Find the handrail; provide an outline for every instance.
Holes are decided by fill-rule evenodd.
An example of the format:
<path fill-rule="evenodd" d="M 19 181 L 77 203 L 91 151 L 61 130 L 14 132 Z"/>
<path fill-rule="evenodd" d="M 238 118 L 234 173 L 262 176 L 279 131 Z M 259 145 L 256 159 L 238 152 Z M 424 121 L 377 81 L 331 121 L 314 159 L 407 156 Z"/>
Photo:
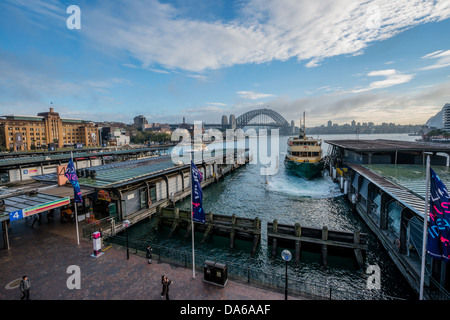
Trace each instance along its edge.
<path fill-rule="evenodd" d="M 354 291 L 342 288 L 322 284 L 317 282 L 307 281 L 289 275 L 289 282 L 288 286 L 290 294 L 293 295 L 318 299 L 343 300 L 404 300 L 404 299 L 387 295 L 371 290 L 366 290 Z M 284 292 L 284 273 L 267 273 L 258 268 L 248 265 L 244 265 L 231 261 L 219 261 L 227 265 L 229 278 L 238 282 L 242 282 L 256 286 Z M 164 261 L 168 263 L 179 265 L 186 267 L 192 266 L 192 253 L 188 251 L 151 244 L 153 251 L 153 255 L 157 257 L 158 261 Z M 145 256 L 146 249 L 149 244 L 147 241 L 136 239 L 128 239 L 128 247 L 130 252 L 141 256 Z M 126 246 L 126 237 L 116 235 L 107 237 L 103 241 L 109 245 Z M 211 260 L 202 255 L 195 254 L 195 264 L 201 270 L 205 260 Z"/>

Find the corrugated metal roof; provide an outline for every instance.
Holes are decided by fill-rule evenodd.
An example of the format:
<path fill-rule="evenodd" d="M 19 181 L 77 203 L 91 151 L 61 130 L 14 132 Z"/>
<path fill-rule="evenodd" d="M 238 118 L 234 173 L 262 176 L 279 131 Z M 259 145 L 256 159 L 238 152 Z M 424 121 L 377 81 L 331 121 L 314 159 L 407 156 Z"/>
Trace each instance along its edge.
<path fill-rule="evenodd" d="M 189 163 L 182 165 L 174 164 L 170 155 L 153 157 L 145 159 L 134 160 L 99 166 L 80 169 L 87 171 L 85 172 L 95 171 L 95 177 L 79 177 L 79 184 L 82 186 L 98 188 L 109 187 L 114 187 L 134 181 L 150 178 L 159 174 L 169 173 L 189 167 Z M 53 174 L 49 174 L 31 177 L 35 180 L 43 182 L 57 182 L 57 177 L 56 172 Z M 203 161 L 213 162 L 220 159 L 223 160 L 224 155 L 234 153 L 234 149 L 227 150 L 223 149 L 223 155 L 220 156 L 203 159 Z M 195 163 L 201 163 L 196 161 Z"/>
<path fill-rule="evenodd" d="M 407 174 L 411 165 L 400 168 L 398 164 L 397 166 L 391 165 L 365 165 L 365 166 L 354 164 L 348 164 L 349 167 L 358 173 L 363 176 L 393 197 L 395 199 L 419 215 L 423 217 L 425 202 L 424 200 L 425 196 L 425 169 L 423 169 L 422 177 L 417 179 L 415 185 L 409 184 L 408 187 L 401 185 L 401 179 L 395 182 L 394 176 L 389 170 L 396 166 L 398 180 L 402 173 Z M 418 187 L 422 182 L 423 186 L 422 192 Z"/>
<path fill-rule="evenodd" d="M 81 186 L 100 187 L 127 180 L 136 179 L 142 176 L 147 175 L 176 166 L 172 161 L 170 156 L 160 156 L 151 158 L 122 162 L 80 169 L 87 172 L 95 171 L 95 178 L 85 177 L 79 177 L 79 182 Z M 57 182 L 57 175 L 55 173 L 32 177 L 35 181 Z"/>
<path fill-rule="evenodd" d="M 442 143 L 420 142 L 393 140 L 376 139 L 374 140 L 328 140 L 324 141 L 325 143 L 350 150 L 353 150 L 357 152 L 385 152 L 406 151 L 429 152 L 450 152 L 450 144 Z"/>
<path fill-rule="evenodd" d="M 42 156 L 21 157 L 9 159 L 0 159 L 0 167 L 14 166 L 27 164 L 44 162 L 48 161 L 63 160 L 69 160 L 71 156 L 70 153 L 65 153 L 63 154 L 54 154 Z M 153 151 L 161 149 L 168 149 L 171 147 L 164 147 L 160 148 L 148 147 L 149 148 L 144 148 L 125 150 L 109 151 L 93 153 L 94 152 L 73 152 L 74 159 L 79 158 L 98 157 L 110 155 L 115 155 L 128 154 Z"/>

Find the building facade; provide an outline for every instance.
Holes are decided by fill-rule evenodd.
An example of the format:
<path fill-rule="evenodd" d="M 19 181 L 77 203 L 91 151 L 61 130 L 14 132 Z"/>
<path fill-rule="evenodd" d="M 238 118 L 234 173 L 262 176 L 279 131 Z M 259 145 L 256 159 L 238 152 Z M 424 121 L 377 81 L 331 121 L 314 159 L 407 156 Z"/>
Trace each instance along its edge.
<path fill-rule="evenodd" d="M 80 145 L 88 147 L 98 146 L 100 144 L 98 129 L 93 122 L 76 119 L 65 119 L 60 117 L 58 113 L 51 107 L 49 112 L 44 112 L 40 113 L 36 116 L 10 115 L 4 116 L 0 120 L 0 147 L 7 150 L 14 151 L 27 151 L 35 149 L 46 148 L 53 143 L 56 148 L 61 148 L 69 146 Z"/>

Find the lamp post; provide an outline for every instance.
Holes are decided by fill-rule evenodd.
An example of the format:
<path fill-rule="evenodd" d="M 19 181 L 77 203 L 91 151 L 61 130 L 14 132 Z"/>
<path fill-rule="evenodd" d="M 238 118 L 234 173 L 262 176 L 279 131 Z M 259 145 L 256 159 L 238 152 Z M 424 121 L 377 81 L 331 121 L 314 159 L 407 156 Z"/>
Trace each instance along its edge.
<path fill-rule="evenodd" d="M 123 227 L 125 228 L 126 234 L 126 239 L 127 255 L 127 260 L 129 260 L 129 254 L 128 237 L 128 231 L 127 231 L 129 224 L 130 226 L 130 221 L 128 220 L 124 220 L 123 223 Z"/>
<path fill-rule="evenodd" d="M 282 259 L 285 261 L 285 300 L 287 300 L 288 286 L 288 279 L 287 270 L 288 262 L 291 260 L 292 256 L 291 252 L 288 250 L 283 250 L 281 254 Z"/>

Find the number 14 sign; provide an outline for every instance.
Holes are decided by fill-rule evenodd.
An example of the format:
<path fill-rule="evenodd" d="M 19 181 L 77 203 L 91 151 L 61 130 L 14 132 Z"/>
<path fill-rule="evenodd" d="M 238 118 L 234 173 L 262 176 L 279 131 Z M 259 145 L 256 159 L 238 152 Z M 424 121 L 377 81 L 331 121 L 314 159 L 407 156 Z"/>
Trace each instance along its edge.
<path fill-rule="evenodd" d="M 24 217 L 23 215 L 23 211 L 21 210 L 17 210 L 19 211 L 10 212 L 9 215 L 10 221 L 12 221 L 20 219 Z"/>

